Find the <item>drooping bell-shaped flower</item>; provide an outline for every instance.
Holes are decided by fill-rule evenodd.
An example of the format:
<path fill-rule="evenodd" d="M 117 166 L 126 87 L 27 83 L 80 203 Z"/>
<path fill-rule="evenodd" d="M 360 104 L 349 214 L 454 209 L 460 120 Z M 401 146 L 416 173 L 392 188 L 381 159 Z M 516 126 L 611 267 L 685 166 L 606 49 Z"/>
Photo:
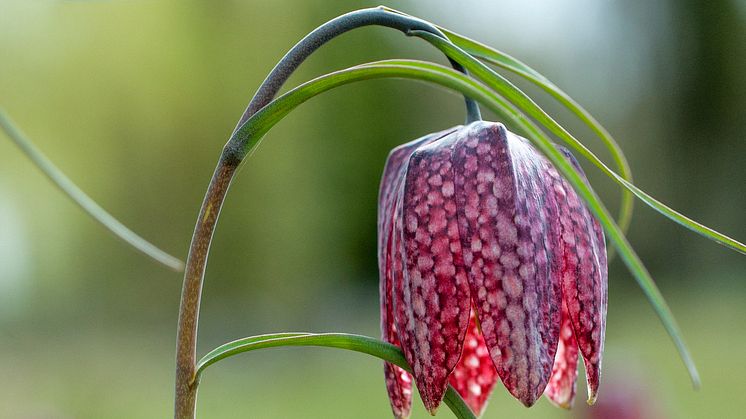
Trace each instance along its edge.
<path fill-rule="evenodd" d="M 544 392 L 557 405 L 569 407 L 574 396 L 578 354 L 585 360 L 590 398 L 594 400 L 598 385 L 605 324 L 606 300 L 606 254 L 602 230 L 578 196 L 547 159 L 522 138 L 510 133 L 501 124 L 477 122 L 417 139 L 394 149 L 386 162 L 379 198 L 378 234 L 382 338 L 402 348 L 426 408 L 433 413 L 439 405 L 450 382 L 477 414 L 481 413 L 497 378 L 526 406 L 531 406 Z M 397 366 L 385 364 L 386 383 L 395 417 L 407 417 L 411 407 L 412 376 Z M 564 152 L 578 169 L 577 162 Z"/>

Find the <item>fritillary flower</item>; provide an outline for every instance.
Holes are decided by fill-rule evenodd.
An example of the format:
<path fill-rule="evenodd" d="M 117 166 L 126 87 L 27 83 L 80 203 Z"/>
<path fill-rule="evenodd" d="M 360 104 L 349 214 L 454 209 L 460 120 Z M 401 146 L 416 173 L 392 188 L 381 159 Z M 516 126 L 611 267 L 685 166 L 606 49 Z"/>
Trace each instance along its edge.
<path fill-rule="evenodd" d="M 432 134 L 395 148 L 389 155 L 384 172 L 379 196 L 378 239 L 383 340 L 401 347 L 415 377 L 395 365 L 385 364 L 386 383 L 394 415 L 399 418 L 410 415 L 413 380 L 428 411 L 435 413 L 450 383 L 478 415 L 482 412 L 498 376 L 510 393 L 528 407 L 544 394 L 556 404 L 568 408 L 573 402 L 579 356 L 585 361 L 590 400 L 595 400 L 599 382 L 607 299 L 607 257 L 602 229 L 579 197 L 548 160 L 523 139 L 499 124 L 482 121 Z M 568 151 L 563 154 L 580 170 Z"/>

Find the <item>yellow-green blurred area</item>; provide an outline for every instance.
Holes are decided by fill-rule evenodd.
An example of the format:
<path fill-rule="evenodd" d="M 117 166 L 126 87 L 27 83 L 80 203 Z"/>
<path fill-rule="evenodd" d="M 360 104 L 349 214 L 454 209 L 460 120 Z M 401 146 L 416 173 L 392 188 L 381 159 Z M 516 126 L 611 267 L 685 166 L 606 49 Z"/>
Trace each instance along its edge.
<path fill-rule="evenodd" d="M 0 104 L 27 134 L 72 179 L 123 222 L 164 249 L 184 258 L 201 200 L 220 151 L 255 88 L 286 50 L 313 28 L 339 14 L 379 2 L 314 0 L 234 1 L 96 1 L 0 0 Z M 269 133 L 231 188 L 215 237 L 205 283 L 200 328 L 199 354 L 237 337 L 277 331 L 342 331 L 378 336 L 376 238 L 376 201 L 379 178 L 387 152 L 398 144 L 464 121 L 463 99 L 447 91 L 411 81 L 379 80 L 344 87 L 305 103 Z M 740 240 L 746 239 L 746 2 L 742 0 L 604 2 L 580 0 L 538 2 L 413 0 L 388 3 L 508 52 L 538 69 L 589 109 L 614 134 L 628 154 L 637 185 L 678 210 Z M 181 278 L 125 246 L 86 216 L 47 181 L 5 137 L 0 134 L 0 418 L 153 418 L 171 416 L 176 325 Z M 746 390 L 746 293 L 745 258 L 686 231 L 639 203 L 629 237 L 661 287 L 679 321 L 702 375 L 702 390 L 693 391 L 675 348 L 619 259 L 611 265 L 606 352 L 599 401 L 642 408 L 644 418 L 743 418 L 742 396 Z M 364 355 L 329 349 L 293 348 L 247 354 L 216 364 L 203 375 L 198 413 L 204 418 L 376 418 L 389 416 L 380 361 Z M 426 44 L 389 29 L 365 28 L 342 36 L 314 54 L 290 81 L 291 86 L 329 71 L 376 59 L 403 57 L 445 61 Z M 541 400 L 535 408 L 525 409 L 497 384 L 485 418 L 582 418 L 586 385 L 580 380 L 577 408 L 567 414 Z M 537 89 L 518 81 L 536 100 L 608 162 L 610 158 L 590 132 Z M 589 177 L 610 208 L 616 209 L 619 190 L 593 167 L 586 166 Z M 428 417 L 418 400 L 412 416 Z M 438 417 L 451 417 L 444 406 Z"/>

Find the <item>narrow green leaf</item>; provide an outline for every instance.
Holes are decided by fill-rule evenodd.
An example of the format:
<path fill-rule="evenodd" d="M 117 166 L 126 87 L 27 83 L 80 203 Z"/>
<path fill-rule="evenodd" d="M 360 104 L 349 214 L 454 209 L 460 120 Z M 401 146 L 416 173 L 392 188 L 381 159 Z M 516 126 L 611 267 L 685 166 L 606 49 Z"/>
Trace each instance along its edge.
<path fill-rule="evenodd" d="M 412 31 L 411 35 L 421 37 L 439 49 L 445 54 L 462 65 L 474 76 L 480 79 L 493 89 L 516 105 L 513 109 L 516 113 L 519 109 L 533 118 L 576 150 L 590 161 L 624 189 L 630 191 L 642 201 L 666 217 L 688 229 L 733 250 L 746 254 L 746 245 L 691 219 L 660 202 L 612 170 L 585 146 L 553 119 L 528 96 L 509 81 L 460 48 L 438 37 L 423 31 Z"/>
<path fill-rule="evenodd" d="M 0 126 L 6 134 L 39 169 L 60 189 L 81 208 L 93 218 L 116 236 L 136 249 L 158 262 L 175 271 L 183 271 L 183 262 L 161 250 L 129 229 L 102 208 L 79 188 L 68 178 L 40 151 L 30 141 L 13 123 L 6 113 L 0 108 Z"/>
<path fill-rule="evenodd" d="M 285 332 L 281 333 L 258 335 L 240 339 L 224 344 L 207 353 L 197 364 L 196 376 L 199 376 L 203 370 L 212 364 L 220 360 L 242 352 L 241 348 L 245 346 L 253 344 L 257 342 L 268 341 L 275 339 L 300 336 L 311 335 L 311 333 L 301 332 Z"/>
<path fill-rule="evenodd" d="M 288 92 L 261 109 L 238 130 L 227 146 L 240 154 L 250 153 L 269 129 L 297 106 L 315 96 L 336 87 L 358 81 L 379 78 L 404 78 L 426 81 L 450 88 L 475 99 L 495 112 L 508 115 L 510 122 L 519 127 L 567 179 L 603 226 L 612 245 L 616 247 L 626 265 L 635 278 L 675 344 L 689 372 L 695 387 L 699 385 L 698 373 L 671 312 L 649 273 L 626 239 L 623 233 L 603 204 L 573 166 L 567 161 L 548 136 L 528 118 L 513 107 L 500 96 L 479 82 L 467 76 L 436 64 L 410 60 L 388 60 L 357 66 L 325 75 L 310 81 Z"/>
<path fill-rule="evenodd" d="M 470 54 L 483 59 L 491 63 L 516 74 L 533 83 L 552 96 L 561 104 L 574 114 L 594 132 L 610 152 L 623 178 L 632 183 L 632 174 L 627 160 L 621 148 L 608 131 L 587 111 L 567 94 L 545 77 L 521 61 L 507 54 L 442 27 L 436 25 L 449 39 L 454 44 Z M 631 221 L 634 199 L 629 191 L 622 190 L 622 194 L 618 219 L 618 223 L 623 232 L 627 231 Z M 388 7 L 382 7 L 391 12 L 409 16 L 405 13 Z"/>
<path fill-rule="evenodd" d="M 368 354 L 392 363 L 408 371 L 411 370 L 400 349 L 393 345 L 370 337 L 352 334 L 334 333 L 315 334 L 311 333 L 280 333 L 245 338 L 224 344 L 215 349 L 203 357 L 197 364 L 196 379 L 197 381 L 206 368 L 220 360 L 239 354 L 259 349 L 288 346 L 308 346 L 338 348 Z M 445 403 L 458 418 L 476 418 L 460 396 L 450 385 L 444 399 Z"/>

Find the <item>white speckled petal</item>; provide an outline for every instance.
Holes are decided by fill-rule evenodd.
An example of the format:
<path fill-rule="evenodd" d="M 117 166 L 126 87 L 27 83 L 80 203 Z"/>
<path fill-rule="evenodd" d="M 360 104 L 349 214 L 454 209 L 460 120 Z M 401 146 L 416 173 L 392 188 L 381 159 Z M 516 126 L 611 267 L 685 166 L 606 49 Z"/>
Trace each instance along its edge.
<path fill-rule="evenodd" d="M 451 165 L 451 149 L 454 133 L 420 147 L 412 154 L 407 167 L 397 220 L 402 222 L 401 248 L 404 264 L 404 277 L 395 294 L 396 323 L 405 356 L 412 367 L 416 383 L 426 408 L 433 414 L 444 396 L 450 374 L 458 362 L 469 319 L 470 308 L 469 289 L 461 253 L 454 194 L 454 175 Z"/>
<path fill-rule="evenodd" d="M 571 408 L 575 397 L 576 387 L 578 356 L 578 348 L 574 333 L 567 308 L 565 304 L 563 304 L 560 338 L 556 354 L 551 378 L 544 394 L 555 404 L 560 407 L 567 409 Z"/>
<path fill-rule="evenodd" d="M 526 406 L 531 406 L 542 394 L 550 377 L 559 336 L 561 293 L 559 284 L 554 278 L 550 258 L 557 241 L 557 233 L 552 224 L 557 208 L 544 176 L 549 164 L 527 141 L 507 131 L 501 124 L 478 122 L 458 131 L 458 142 L 454 149 L 453 162 L 456 175 L 456 197 L 464 260 L 468 269 L 471 292 L 486 343 L 498 372 L 506 388 Z"/>
<path fill-rule="evenodd" d="M 394 322 L 394 300 L 393 296 L 394 280 L 394 261 L 392 255 L 392 239 L 395 223 L 394 221 L 396 194 L 403 181 L 406 163 L 414 150 L 419 146 L 439 138 L 454 129 L 429 135 L 400 146 L 394 149 L 389 155 L 385 166 L 380 189 L 378 211 L 378 251 L 380 283 L 381 331 L 383 340 L 401 347 Z M 393 413 L 396 418 L 408 418 L 411 408 L 412 379 L 410 374 L 399 367 L 389 363 L 384 363 L 384 371 L 386 379 L 386 384 Z"/>
<path fill-rule="evenodd" d="M 589 404 L 595 401 L 600 380 L 600 372 L 605 332 L 608 285 L 607 256 L 603 232 L 601 226 L 566 180 L 559 175 L 556 170 L 552 170 L 555 195 L 559 210 L 559 223 L 561 231 L 559 245 L 560 274 L 563 298 L 579 349 L 584 361 L 588 386 Z M 567 150 L 560 148 L 567 159 L 582 173 L 582 168 Z"/>

